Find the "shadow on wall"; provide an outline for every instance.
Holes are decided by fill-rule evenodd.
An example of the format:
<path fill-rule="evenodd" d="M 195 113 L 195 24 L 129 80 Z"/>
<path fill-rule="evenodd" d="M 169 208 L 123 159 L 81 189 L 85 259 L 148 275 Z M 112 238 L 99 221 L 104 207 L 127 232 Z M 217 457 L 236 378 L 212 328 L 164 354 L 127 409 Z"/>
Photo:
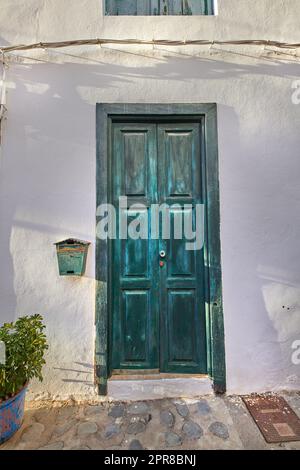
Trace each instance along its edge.
<path fill-rule="evenodd" d="M 10 253 L 10 243 L 11 223 L 12 217 L 11 213 L 7 214 L 6 201 L 11 195 L 10 193 L 6 194 L 3 187 L 3 183 L 5 180 L 5 174 L 4 176 L 5 166 L 3 160 L 3 144 L 6 128 L 5 119 L 2 124 L 2 137 L 0 147 L 0 218 L 1 222 L 0 229 L 0 236 L 1 242 L 0 242 L 2 273 L 0 280 L 1 280 L 0 287 L 1 291 L 0 300 L 0 326 L 5 322 L 9 322 L 15 320 L 16 302 L 16 298 L 13 285 L 14 273 L 13 262 Z M 0 37 L 0 42 L 1 46 L 7 46 L 9 43 Z M 1 304 L 5 296 L 5 303 Z M 0 95 L 2 90 L 0 85 Z M 7 223 L 3 222 L 7 219 Z M 2 74 L 2 68 L 0 73 Z"/>
<path fill-rule="evenodd" d="M 80 366 L 86 369 L 74 369 L 57 367 L 52 368 L 55 370 L 61 371 L 67 375 L 67 376 L 71 375 L 75 375 L 75 378 L 62 378 L 62 382 L 68 383 L 72 383 L 83 384 L 88 387 L 95 388 L 94 371 L 94 365 L 80 362 L 74 362 L 75 366 Z M 83 378 L 88 376 L 88 379 Z"/>
<path fill-rule="evenodd" d="M 9 134 L 5 140 L 1 168 L 0 193 L 1 212 L 4 222 L 1 226 L 1 253 L 5 274 L 1 274 L 1 291 L 5 299 L 5 309 L 1 313 L 1 321 L 13 320 L 17 313 L 18 304 L 25 300 L 25 311 L 28 295 L 38 308 L 41 297 L 39 282 L 35 283 L 40 274 L 33 274 L 37 260 L 44 266 L 43 253 L 64 233 L 73 230 L 72 235 L 87 240 L 94 237 L 95 201 L 95 112 L 95 100 L 124 102 L 136 86 L 136 102 L 148 101 L 147 87 L 153 87 L 151 97 L 157 89 L 157 102 L 174 101 L 174 89 L 177 102 L 185 101 L 180 88 L 187 83 L 195 92 L 195 101 L 217 101 L 220 95 L 224 101 L 232 95 L 237 79 L 242 90 L 247 90 L 249 77 L 295 78 L 299 76 L 300 68 L 298 63 L 283 64 L 269 60 L 248 64 L 200 58 L 178 53 L 168 57 L 156 59 L 147 56 L 147 65 L 130 66 L 104 62 L 111 59 L 112 52 L 103 48 L 104 61 L 96 59 L 63 65 L 54 63 L 12 66 L 9 75 L 15 86 L 9 92 Z M 226 335 L 232 339 L 226 345 L 232 367 L 231 374 L 259 382 L 258 375 L 273 385 L 278 378 L 278 369 L 283 377 L 286 364 L 278 339 L 278 330 L 273 324 L 262 293 L 266 282 L 258 271 L 262 266 L 275 268 L 282 274 L 274 281 L 279 284 L 299 284 L 299 272 L 295 270 L 293 244 L 286 246 L 285 260 L 282 256 L 282 226 L 288 222 L 290 207 L 286 207 L 286 198 L 278 188 L 282 186 L 282 178 L 289 178 L 296 161 L 276 161 L 275 167 L 282 165 L 283 172 L 272 169 L 272 151 L 276 156 L 278 144 L 282 146 L 282 138 L 265 122 L 266 127 L 254 129 L 252 136 L 240 136 L 240 119 L 246 119 L 231 106 L 219 103 L 219 129 L 221 178 L 222 244 L 227 249 L 222 251 Z M 31 279 L 25 291 L 15 280 L 28 277 L 29 268 Z M 260 121 L 260 103 L 253 99 L 252 110 Z M 198 86 L 199 81 L 209 93 L 206 100 Z M 39 246 L 39 258 L 30 255 Z M 253 376 L 249 377 L 249 364 L 253 364 Z M 45 273 L 44 287 L 47 296 L 47 273 Z M 122 58 L 130 53 L 116 51 Z M 137 54 L 133 54 L 138 64 L 142 58 Z M 296 130 L 289 135 L 292 140 L 297 135 Z M 16 264 L 22 272 L 15 273 Z M 71 61 L 71 54 L 63 54 Z M 47 60 L 51 63 L 51 52 Z M 262 96 L 258 90 L 256 98 Z M 241 265 L 241 258 L 247 263 Z"/>
<path fill-rule="evenodd" d="M 249 390 L 241 390 L 241 384 L 251 384 L 252 391 L 265 391 L 267 386 L 271 390 L 286 383 L 287 375 L 299 374 L 291 361 L 291 346 L 294 339 L 300 336 L 300 321 L 295 322 L 290 312 L 281 310 L 282 296 L 278 298 L 278 286 L 282 290 L 281 295 L 289 289 L 296 289 L 298 293 L 298 315 L 300 311 L 299 295 L 300 273 L 296 263 L 291 263 L 292 249 L 297 245 L 295 240 L 291 245 L 290 254 L 285 242 L 283 224 L 289 233 L 289 220 L 291 216 L 282 193 L 275 190 L 283 184 L 282 179 L 284 172 L 277 168 L 277 172 L 270 175 L 270 169 L 263 160 L 269 158 L 268 152 L 275 152 L 274 148 L 267 149 L 264 139 L 270 140 L 270 136 L 263 132 L 258 134 L 255 139 L 250 137 L 246 145 L 241 141 L 239 119 L 234 109 L 223 105 L 218 105 L 219 133 L 219 155 L 222 178 L 220 182 L 221 220 L 221 243 L 224 302 L 227 373 L 230 378 L 228 387 L 246 394 Z M 285 314 L 274 318 L 274 308 Z M 288 332 L 282 344 L 282 329 Z M 266 300 L 266 288 L 270 297 Z M 226 152 L 222 153 L 222 148 L 227 148 Z M 286 294 L 284 301 L 288 302 Z"/>

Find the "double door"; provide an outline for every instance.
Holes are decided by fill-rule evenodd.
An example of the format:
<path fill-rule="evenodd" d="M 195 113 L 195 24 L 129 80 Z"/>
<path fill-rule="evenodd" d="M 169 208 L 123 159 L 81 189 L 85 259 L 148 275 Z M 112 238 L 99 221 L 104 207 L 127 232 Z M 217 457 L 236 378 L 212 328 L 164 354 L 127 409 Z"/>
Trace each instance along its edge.
<path fill-rule="evenodd" d="M 178 228 L 186 220 L 192 221 L 193 230 L 204 231 L 204 227 L 196 223 L 196 206 L 204 203 L 203 168 L 201 153 L 201 127 L 199 123 L 157 123 L 121 122 L 112 124 L 111 140 L 111 167 L 110 176 L 111 200 L 116 210 L 116 239 L 111 242 L 111 257 L 109 262 L 111 273 L 111 368 L 117 370 L 158 370 L 165 373 L 180 373 L 198 374 L 207 372 L 205 300 L 204 248 L 191 249 L 190 240 L 182 226 L 181 239 L 178 235 Z M 126 225 L 127 236 L 124 236 L 124 220 Z"/>

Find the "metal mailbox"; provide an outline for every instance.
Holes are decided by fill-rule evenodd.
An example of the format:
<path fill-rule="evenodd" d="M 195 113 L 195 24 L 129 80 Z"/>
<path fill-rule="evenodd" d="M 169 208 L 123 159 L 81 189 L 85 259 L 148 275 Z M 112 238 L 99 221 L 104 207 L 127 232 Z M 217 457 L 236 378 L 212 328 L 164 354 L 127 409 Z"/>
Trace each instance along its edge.
<path fill-rule="evenodd" d="M 57 253 L 58 264 L 59 270 L 59 274 L 62 276 L 83 276 L 85 272 L 87 255 L 90 242 L 74 239 L 69 239 L 56 243 L 55 242 Z"/>

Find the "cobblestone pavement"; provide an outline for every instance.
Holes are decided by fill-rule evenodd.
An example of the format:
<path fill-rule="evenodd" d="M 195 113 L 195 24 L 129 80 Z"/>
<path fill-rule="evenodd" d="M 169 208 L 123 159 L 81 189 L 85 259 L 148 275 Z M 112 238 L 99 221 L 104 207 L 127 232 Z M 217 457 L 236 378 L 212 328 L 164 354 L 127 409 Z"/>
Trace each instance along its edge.
<path fill-rule="evenodd" d="M 86 404 L 75 405 L 70 403 L 58 404 L 50 406 L 40 403 L 27 406 L 23 427 L 10 441 L 0 446 L 0 450 L 22 449 L 65 450 L 75 449 L 79 450 L 100 449 L 118 450 L 123 449 L 137 450 L 142 449 L 154 450 L 171 449 L 281 449 L 300 449 L 300 442 L 277 445 L 267 445 L 239 397 L 218 397 L 210 396 L 192 400 L 168 399 L 141 402 Z M 283 395 L 296 412 L 300 415 L 300 394 Z"/>

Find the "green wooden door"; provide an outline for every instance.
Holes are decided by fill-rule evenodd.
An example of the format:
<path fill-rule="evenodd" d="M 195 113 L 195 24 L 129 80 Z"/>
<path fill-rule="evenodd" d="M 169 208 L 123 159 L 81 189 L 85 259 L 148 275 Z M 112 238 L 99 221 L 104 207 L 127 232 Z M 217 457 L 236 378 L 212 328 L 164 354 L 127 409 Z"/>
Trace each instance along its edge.
<path fill-rule="evenodd" d="M 193 251 L 186 249 L 186 239 L 177 239 L 175 232 L 176 221 L 183 220 L 184 211 L 190 211 L 191 220 L 195 221 L 195 205 L 203 202 L 200 124 L 196 123 L 174 124 L 156 124 L 114 123 L 112 131 L 111 198 L 117 209 L 120 196 L 127 196 L 127 205 L 118 209 L 117 226 L 119 236 L 121 227 L 125 220 L 128 227 L 138 218 L 144 234 L 139 238 L 116 239 L 112 242 L 111 259 L 112 311 L 111 334 L 112 369 L 158 369 L 162 372 L 179 373 L 207 373 L 204 285 L 204 250 Z M 152 232 L 151 204 L 165 204 L 170 205 L 170 237 L 164 239 L 161 232 L 155 239 Z M 144 210 L 134 211 L 131 204 L 143 204 Z"/>

